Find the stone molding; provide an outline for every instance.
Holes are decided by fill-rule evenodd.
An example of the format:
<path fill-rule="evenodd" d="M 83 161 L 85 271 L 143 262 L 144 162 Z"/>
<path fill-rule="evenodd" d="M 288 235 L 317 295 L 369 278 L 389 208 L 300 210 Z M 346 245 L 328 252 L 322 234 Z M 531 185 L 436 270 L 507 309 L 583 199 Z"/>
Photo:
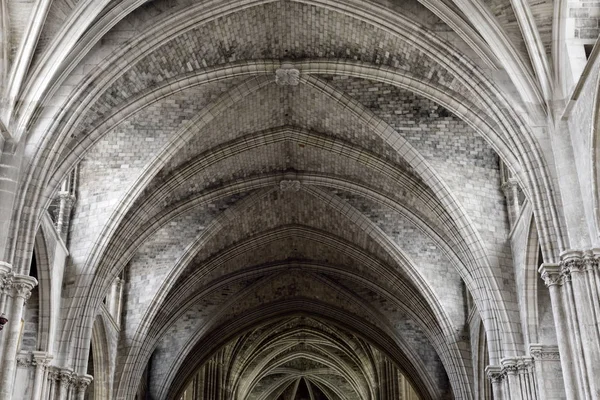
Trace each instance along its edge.
<path fill-rule="evenodd" d="M 554 345 L 530 344 L 529 348 L 531 356 L 532 356 L 535 362 L 540 361 L 547 361 L 554 360 L 556 361 L 560 360 L 560 355 L 559 351 L 558 346 Z"/>

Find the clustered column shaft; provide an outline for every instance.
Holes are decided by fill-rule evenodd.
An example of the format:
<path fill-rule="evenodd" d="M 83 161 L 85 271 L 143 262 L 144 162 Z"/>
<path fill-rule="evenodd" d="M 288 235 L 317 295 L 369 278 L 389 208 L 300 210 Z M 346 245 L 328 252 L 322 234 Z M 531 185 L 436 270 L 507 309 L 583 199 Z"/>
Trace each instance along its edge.
<path fill-rule="evenodd" d="M 540 398 L 538 394 L 538 384 L 535 372 L 533 357 L 522 356 L 524 357 L 514 357 L 501 360 L 502 366 L 489 366 L 486 371 L 492 383 L 492 388 L 495 399 L 508 400 L 536 400 Z"/>
<path fill-rule="evenodd" d="M 0 313 L 5 314 L 8 321 L 0 336 L 0 352 L 2 356 L 0 367 L 0 400 L 8 400 L 12 398 L 17 362 L 17 354 L 19 345 L 21 322 L 23 315 L 24 304 L 29 297 L 33 288 L 37 285 L 37 280 L 31 277 L 12 273 L 12 265 L 5 263 L 0 263 L 0 277 L 2 297 L 0 299 Z"/>
<path fill-rule="evenodd" d="M 400 391 L 400 377 L 396 367 L 387 359 L 383 359 L 381 363 L 380 380 L 379 385 L 381 393 L 380 394 L 380 400 L 394 400 L 402 398 Z"/>
<path fill-rule="evenodd" d="M 44 374 L 45 378 L 42 387 L 41 398 L 51 400 L 84 400 L 87 388 L 93 379 L 91 375 L 79 375 L 67 369 L 50 366 L 45 368 L 46 370 Z"/>
<path fill-rule="evenodd" d="M 519 201 L 519 187 L 517 182 L 513 177 L 504 182 L 501 186 L 507 201 L 507 209 L 509 218 L 510 226 L 514 225 L 519 216 L 521 207 Z"/>
<path fill-rule="evenodd" d="M 600 278 L 599 263 L 600 251 L 569 251 L 562 254 L 560 264 L 543 264 L 540 268 L 540 272 L 546 284 L 549 288 L 555 322 L 557 326 L 557 333 L 566 391 L 568 399 L 589 399 L 596 400 L 600 399 L 600 382 L 597 378 L 600 373 L 600 332 L 599 328 L 600 314 L 599 296 L 600 288 Z"/>

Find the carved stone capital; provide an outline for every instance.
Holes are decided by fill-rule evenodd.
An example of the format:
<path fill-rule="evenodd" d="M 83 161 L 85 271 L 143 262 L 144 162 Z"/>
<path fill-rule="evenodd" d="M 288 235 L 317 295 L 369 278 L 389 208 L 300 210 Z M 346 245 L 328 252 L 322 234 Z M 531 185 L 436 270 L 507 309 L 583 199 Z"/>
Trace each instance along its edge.
<path fill-rule="evenodd" d="M 570 274 L 584 271 L 585 267 L 583 260 L 583 252 L 578 250 L 568 250 L 561 253 L 560 258 L 561 260 L 560 265 L 564 275 L 567 276 Z"/>
<path fill-rule="evenodd" d="M 485 371 L 492 384 L 496 384 L 501 383 L 504 378 L 506 375 L 501 366 L 490 365 L 486 367 Z"/>
<path fill-rule="evenodd" d="M 0 283 L 1 293 L 8 295 L 12 293 L 13 284 L 14 280 L 14 275 L 12 272 L 8 272 L 2 276 Z"/>
<path fill-rule="evenodd" d="M 518 183 L 516 179 L 510 178 L 505 182 L 501 184 L 501 189 L 504 193 L 506 197 L 512 197 L 514 193 L 514 189 L 518 187 Z"/>
<path fill-rule="evenodd" d="M 33 361 L 30 353 L 21 353 L 17 355 L 16 363 L 17 361 L 17 367 L 26 368 L 31 367 L 33 364 L 34 366 Z"/>
<path fill-rule="evenodd" d="M 535 361 L 560 360 L 560 354 L 558 348 L 558 346 L 552 345 L 534 344 L 530 344 L 530 353 Z"/>
<path fill-rule="evenodd" d="M 59 381 L 60 377 L 59 370 L 56 366 L 49 366 L 47 367 L 48 373 L 48 379 L 52 381 Z"/>
<path fill-rule="evenodd" d="M 547 263 L 543 263 L 538 270 L 538 271 L 547 287 L 550 287 L 556 285 L 562 285 L 563 283 L 564 274 L 562 272 L 560 264 Z"/>
<path fill-rule="evenodd" d="M 75 381 L 76 374 L 74 374 L 71 370 L 67 369 L 60 369 L 58 373 L 58 380 L 60 381 L 60 385 L 64 387 L 67 387 L 73 384 Z"/>
<path fill-rule="evenodd" d="M 585 270 L 585 264 L 582 258 L 572 258 L 561 262 L 561 267 L 562 271 L 565 276 L 575 273 L 584 272 Z"/>
<path fill-rule="evenodd" d="M 33 351 L 35 352 L 32 352 L 33 356 L 33 363 L 34 365 L 38 365 L 42 367 L 47 367 L 53 358 L 54 357 L 46 352 L 37 351 Z"/>
<path fill-rule="evenodd" d="M 517 361 L 517 369 L 519 374 L 526 374 L 532 372 L 534 368 L 534 361 L 532 357 L 522 356 L 524 357 L 519 357 Z"/>
<path fill-rule="evenodd" d="M 61 201 L 64 201 L 67 206 L 72 207 L 74 204 L 76 200 L 75 196 L 70 193 L 66 191 L 62 192 L 60 192 L 58 196 Z"/>
<path fill-rule="evenodd" d="M 12 289 L 12 294 L 13 296 L 22 298 L 26 300 L 30 297 L 31 291 L 37 284 L 37 280 L 33 277 L 22 275 L 15 275 L 13 280 Z"/>
<path fill-rule="evenodd" d="M 284 86 L 295 86 L 299 84 L 300 71 L 290 64 L 282 64 L 281 68 L 276 70 L 276 76 L 275 81 L 277 85 Z"/>
<path fill-rule="evenodd" d="M 586 271 L 593 271 L 599 268 L 600 261 L 599 260 L 592 252 L 588 252 L 584 255 L 583 259 L 584 269 Z"/>
<path fill-rule="evenodd" d="M 0 261 L 0 279 L 3 279 L 4 277 L 12 272 L 12 265 L 9 263 L 2 261 Z"/>
<path fill-rule="evenodd" d="M 515 358 L 508 358 L 510 359 L 505 359 L 501 360 L 502 368 L 502 369 L 506 374 L 511 375 L 516 375 L 518 371 L 518 360 Z"/>
<path fill-rule="evenodd" d="M 93 380 L 93 377 L 90 375 L 84 375 L 76 377 L 75 386 L 76 387 L 78 392 L 85 392 L 87 388 Z"/>
<path fill-rule="evenodd" d="M 283 192 L 290 191 L 294 192 L 298 192 L 300 190 L 301 186 L 301 182 L 298 180 L 283 180 L 281 181 L 280 182 L 280 190 Z"/>

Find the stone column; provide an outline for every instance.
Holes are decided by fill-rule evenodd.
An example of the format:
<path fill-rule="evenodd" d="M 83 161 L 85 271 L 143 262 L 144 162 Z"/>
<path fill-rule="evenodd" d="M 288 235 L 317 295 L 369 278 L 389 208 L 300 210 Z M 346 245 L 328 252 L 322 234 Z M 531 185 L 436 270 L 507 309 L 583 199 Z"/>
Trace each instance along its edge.
<path fill-rule="evenodd" d="M 540 397 L 537 389 L 538 385 L 535 373 L 533 358 L 526 356 L 506 358 L 501 361 L 502 366 L 487 366 L 486 372 L 491 381 L 494 398 L 496 400 L 547 400 L 543 397 Z"/>
<path fill-rule="evenodd" d="M 48 366 L 44 367 L 43 381 L 40 395 L 39 399 L 45 399 L 49 400 L 51 397 L 51 375 L 53 374 L 52 369 L 54 367 Z"/>
<path fill-rule="evenodd" d="M 387 359 L 383 359 L 379 364 L 379 382 L 380 400 L 395 400 L 399 399 L 401 395 L 399 386 L 400 380 L 399 375 L 395 366 Z"/>
<path fill-rule="evenodd" d="M 565 281 L 566 288 L 572 292 L 573 303 L 572 307 L 577 329 L 572 333 L 578 336 L 581 347 L 581 352 L 583 356 L 582 375 L 588 387 L 590 398 L 595 400 L 600 398 L 600 334 L 598 324 L 600 317 L 596 312 L 598 304 L 593 304 L 599 294 L 594 275 L 598 265 L 597 259 L 590 252 L 585 256 L 583 252 L 575 251 L 569 251 L 562 254 L 562 262 L 563 274 L 572 276 L 570 281 Z"/>
<path fill-rule="evenodd" d="M 562 356 L 560 358 L 566 395 L 567 400 L 583 399 L 584 397 L 580 395 L 580 389 L 578 383 L 576 367 L 570 355 L 572 354 L 573 340 L 571 333 L 569 316 L 567 312 L 567 297 L 563 290 L 564 277 L 561 271 L 560 265 L 546 263 L 541 265 L 539 271 L 541 276 L 549 290 L 552 306 L 552 310 L 555 323 L 559 351 Z"/>
<path fill-rule="evenodd" d="M 517 180 L 513 178 L 510 178 L 500 186 L 503 191 L 507 202 L 507 207 L 509 219 L 510 226 L 512 227 L 518 218 L 520 214 L 520 208 L 518 192 L 518 184 Z"/>
<path fill-rule="evenodd" d="M 107 306 L 109 313 L 114 319 L 117 325 L 120 326 L 120 320 L 122 303 L 123 289 L 123 283 L 121 278 L 117 277 L 111 286 L 107 300 Z"/>
<path fill-rule="evenodd" d="M 51 367 L 51 368 L 48 373 L 48 385 L 47 396 L 48 400 L 56 400 L 57 388 L 60 378 L 60 376 L 58 371 L 55 367 Z"/>
<path fill-rule="evenodd" d="M 519 382 L 521 389 L 521 397 L 525 400 L 536 400 L 540 398 L 538 394 L 539 392 L 537 388 L 538 386 L 532 357 L 519 357 L 517 361 L 517 367 Z"/>
<path fill-rule="evenodd" d="M 562 368 L 561 367 L 559 350 L 558 346 L 553 345 L 531 344 L 529 349 L 534 361 L 534 367 L 537 383 L 538 395 L 540 399 L 556 400 L 565 398 L 565 392 Z"/>
<path fill-rule="evenodd" d="M 12 266 L 5 262 L 0 262 L 0 314 L 4 314 L 6 311 L 6 303 L 7 297 L 10 293 L 10 289 L 12 286 L 12 281 L 13 277 L 12 270 Z M 9 290 L 5 290 L 6 287 Z"/>
<path fill-rule="evenodd" d="M 8 317 L 6 314 L 9 310 L 11 301 L 10 296 L 12 289 L 14 275 L 12 272 L 12 266 L 5 262 L 0 262 L 0 315 L 3 319 L 4 324 L 8 324 Z M 0 332 L 0 354 L 3 354 L 4 345 L 7 337 L 2 332 L 6 326 L 2 324 Z M 0 359 L 0 370 L 2 365 Z"/>
<path fill-rule="evenodd" d="M 56 219 L 56 227 L 57 231 L 65 244 L 67 239 L 70 222 L 71 211 L 75 203 L 75 196 L 67 191 L 59 192 L 59 197 L 60 201 L 59 206 L 59 211 L 58 215 Z"/>
<path fill-rule="evenodd" d="M 84 400 L 87 388 L 92 381 L 93 377 L 89 375 L 82 375 L 84 376 L 79 376 L 76 380 L 75 387 L 76 385 L 76 400 Z"/>
<path fill-rule="evenodd" d="M 505 379 L 506 375 L 501 366 L 491 365 L 487 366 L 485 371 L 491 383 L 494 400 L 510 400 L 508 392 L 505 397 Z"/>
<path fill-rule="evenodd" d="M 35 367 L 31 352 L 20 352 L 17 356 L 17 366 L 15 372 L 15 383 L 13 386 L 12 399 L 17 400 L 27 400 L 31 398 L 31 383 L 33 380 L 35 373 Z"/>
<path fill-rule="evenodd" d="M 523 398 L 521 395 L 521 389 L 518 375 L 517 362 L 516 358 L 510 358 L 508 359 L 503 359 L 501 362 L 503 371 L 505 375 L 505 381 L 506 379 L 505 387 L 508 393 L 504 394 L 506 399 L 515 400 L 522 400 Z"/>
<path fill-rule="evenodd" d="M 68 396 L 71 386 L 74 382 L 74 375 L 72 371 L 68 369 L 59 369 L 59 381 L 58 400 L 67 400 Z"/>
<path fill-rule="evenodd" d="M 555 264 L 551 267 L 541 266 L 540 271 L 550 290 L 552 305 L 557 331 L 561 362 L 565 379 L 565 387 L 567 398 L 571 399 L 600 400 L 600 330 L 599 326 L 600 316 L 600 306 L 598 302 L 600 288 L 598 284 L 599 280 L 598 261 L 600 250 L 592 250 L 585 252 L 570 250 L 561 254 L 561 263 L 558 272 Z"/>
<path fill-rule="evenodd" d="M 0 400 L 8 400 L 12 399 L 16 367 L 17 355 L 19 344 L 21 329 L 21 322 L 24 303 L 30 295 L 32 289 L 38 283 L 35 279 L 29 276 L 17 275 L 15 273 L 12 284 L 10 309 L 7 315 L 8 320 L 7 327 L 3 331 L 3 335 L 6 335 L 2 355 L 2 368 L 0 378 Z"/>
<path fill-rule="evenodd" d="M 46 369 L 49 362 L 51 361 L 52 357 L 45 352 L 39 352 L 35 351 L 37 352 L 33 352 L 33 362 L 35 366 L 35 371 L 32 394 L 32 400 L 42 399 L 42 390 L 46 375 Z"/>

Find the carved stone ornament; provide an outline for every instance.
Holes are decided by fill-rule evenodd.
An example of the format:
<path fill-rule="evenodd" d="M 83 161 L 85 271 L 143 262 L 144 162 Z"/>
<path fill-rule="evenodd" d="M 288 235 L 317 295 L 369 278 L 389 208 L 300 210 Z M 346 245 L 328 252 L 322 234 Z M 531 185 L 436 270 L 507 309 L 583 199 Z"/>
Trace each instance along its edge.
<path fill-rule="evenodd" d="M 38 352 L 34 351 L 33 354 L 33 365 L 39 365 L 42 367 L 47 367 L 52 360 L 53 358 L 52 356 L 45 352 Z"/>
<path fill-rule="evenodd" d="M 501 184 L 501 189 L 504 193 L 506 197 L 511 197 L 514 193 L 514 188 L 518 187 L 518 182 L 514 179 L 510 179 Z"/>
<path fill-rule="evenodd" d="M 21 367 L 25 368 L 30 367 L 34 364 L 30 356 L 30 354 L 20 354 L 17 358 L 17 367 Z"/>
<path fill-rule="evenodd" d="M 506 375 L 505 371 L 501 367 L 497 366 L 488 366 L 485 371 L 488 377 L 492 384 L 497 384 L 501 383 Z"/>
<path fill-rule="evenodd" d="M 283 64 L 280 68 L 276 70 L 276 77 L 275 81 L 277 85 L 284 86 L 297 86 L 299 83 L 300 71 L 289 64 Z"/>
<path fill-rule="evenodd" d="M 544 360 L 560 360 L 560 353 L 557 351 L 553 352 L 542 352 L 540 356 L 541 359 Z"/>
<path fill-rule="evenodd" d="M 28 300 L 31 295 L 31 289 L 32 289 L 31 285 L 24 283 L 15 283 L 17 284 L 13 284 L 13 287 L 15 296 L 25 298 L 23 299 Z"/>
<path fill-rule="evenodd" d="M 15 275 L 13 279 L 12 288 L 12 296 L 17 297 L 23 298 L 26 302 L 28 300 L 31 294 L 31 290 L 37 285 L 37 280 L 29 276 L 19 275 Z"/>
<path fill-rule="evenodd" d="M 69 386 L 74 383 L 75 379 L 75 375 L 72 371 L 66 370 L 61 370 L 59 373 L 59 378 L 61 387 L 62 386 Z"/>
<path fill-rule="evenodd" d="M 529 352 L 535 361 L 555 361 L 560 360 L 560 354 L 558 351 L 558 346 L 553 346 L 541 345 L 535 344 L 537 345 L 531 345 Z"/>
<path fill-rule="evenodd" d="M 9 295 L 11 292 L 14 279 L 14 275 L 13 273 L 9 273 L 5 275 L 4 275 L 2 279 L 1 284 L 2 293 Z"/>
<path fill-rule="evenodd" d="M 545 285 L 548 287 L 555 285 L 562 285 L 563 275 L 559 273 L 553 273 L 546 271 L 544 271 L 541 275 L 541 277 L 544 281 Z"/>
<path fill-rule="evenodd" d="M 513 375 L 517 374 L 518 370 L 518 368 L 517 364 L 514 364 L 510 363 L 512 364 L 507 364 L 503 366 L 503 372 L 507 373 L 505 374 Z"/>
<path fill-rule="evenodd" d="M 533 362 L 533 358 L 531 357 L 520 357 L 517 363 L 517 367 L 519 375 L 520 374 L 526 374 L 532 372 L 534 368 Z"/>
<path fill-rule="evenodd" d="M 85 391 L 93 379 L 93 377 L 89 375 L 78 376 L 75 382 L 75 386 L 79 392 L 80 391 L 85 392 Z"/>
<path fill-rule="evenodd" d="M 582 259 L 580 258 L 571 258 L 569 259 L 561 262 L 561 267 L 564 275 L 567 276 L 567 274 L 576 273 L 584 271 L 585 266 Z"/>
<path fill-rule="evenodd" d="M 301 186 L 301 182 L 297 180 L 282 180 L 280 183 L 280 190 L 283 192 L 290 191 L 294 192 L 298 192 L 300 190 Z"/>
<path fill-rule="evenodd" d="M 599 264 L 599 260 L 592 255 L 586 254 L 583 259 L 584 269 L 586 271 L 593 271 L 598 268 Z"/>

